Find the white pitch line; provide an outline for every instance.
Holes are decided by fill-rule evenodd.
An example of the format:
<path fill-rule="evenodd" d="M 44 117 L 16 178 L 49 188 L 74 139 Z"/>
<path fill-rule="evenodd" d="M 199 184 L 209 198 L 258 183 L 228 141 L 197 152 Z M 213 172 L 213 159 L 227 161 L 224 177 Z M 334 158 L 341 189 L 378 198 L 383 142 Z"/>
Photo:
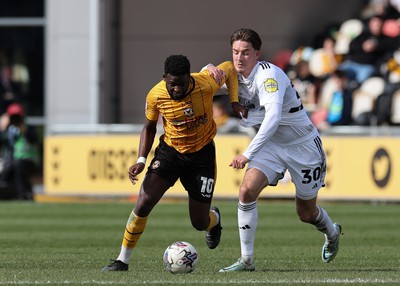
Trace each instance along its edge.
<path fill-rule="evenodd" d="M 297 280 L 271 280 L 267 279 L 259 280 L 246 280 L 245 283 L 248 284 L 287 284 L 289 285 L 294 283 L 301 284 L 319 284 L 317 285 L 326 284 L 375 284 L 396 283 L 400 284 L 400 279 L 365 279 L 357 278 L 355 279 L 328 279 L 324 280 L 320 279 L 314 280 L 307 279 L 303 280 L 295 279 Z M 123 285 L 131 285 L 133 282 L 109 281 L 98 281 L 94 280 L 82 281 L 26 281 L 0 281 L 0 285 L 24 285 L 28 284 L 45 285 L 116 285 L 114 284 Z M 235 280 L 225 281 L 220 280 L 198 281 L 191 281 L 178 281 L 174 280 L 168 281 L 164 280 L 158 281 L 142 281 L 142 284 L 162 284 L 169 285 L 187 284 L 188 282 L 192 285 L 207 285 L 230 284 L 234 284 L 243 285 L 244 281 Z"/>

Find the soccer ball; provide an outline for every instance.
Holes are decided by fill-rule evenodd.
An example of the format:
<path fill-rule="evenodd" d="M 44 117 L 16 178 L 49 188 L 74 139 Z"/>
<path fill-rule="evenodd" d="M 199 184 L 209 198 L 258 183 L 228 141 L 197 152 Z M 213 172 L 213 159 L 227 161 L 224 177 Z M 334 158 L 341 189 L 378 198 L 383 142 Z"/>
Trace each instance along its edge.
<path fill-rule="evenodd" d="M 163 260 L 166 267 L 168 271 L 175 274 L 178 273 L 188 273 L 192 272 L 195 268 L 199 260 L 198 254 L 194 246 L 187 242 L 181 241 L 177 241 L 179 242 L 175 242 L 168 246 L 164 253 Z"/>

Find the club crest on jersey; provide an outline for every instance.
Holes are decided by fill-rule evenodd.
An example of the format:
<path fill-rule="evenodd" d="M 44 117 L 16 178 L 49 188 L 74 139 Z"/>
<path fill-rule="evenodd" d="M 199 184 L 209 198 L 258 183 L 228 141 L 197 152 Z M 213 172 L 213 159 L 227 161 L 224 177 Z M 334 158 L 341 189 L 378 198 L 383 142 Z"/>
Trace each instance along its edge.
<path fill-rule="evenodd" d="M 183 111 L 185 116 L 188 117 L 192 117 L 194 114 L 194 112 L 192 108 L 188 107 L 189 108 L 184 109 L 184 111 Z"/>
<path fill-rule="evenodd" d="M 278 84 L 276 80 L 272 78 L 268 78 L 264 83 L 264 87 L 266 91 L 266 92 L 270 93 L 275 92 L 278 90 Z"/>
<path fill-rule="evenodd" d="M 157 169 L 160 165 L 160 161 L 157 160 L 155 161 L 154 162 L 151 166 L 152 169 Z"/>

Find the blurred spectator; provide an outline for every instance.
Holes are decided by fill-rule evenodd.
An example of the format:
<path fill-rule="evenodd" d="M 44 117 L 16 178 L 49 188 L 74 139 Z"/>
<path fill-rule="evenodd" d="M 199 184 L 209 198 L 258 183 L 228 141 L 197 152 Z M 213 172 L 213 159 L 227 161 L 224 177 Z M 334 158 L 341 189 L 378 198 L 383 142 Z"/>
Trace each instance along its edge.
<path fill-rule="evenodd" d="M 10 66 L 6 65 L 5 65 L 1 67 L 0 90 L 0 115 L 4 114 L 10 104 L 19 100 L 22 92 L 20 87 L 12 78 L 12 71 Z"/>
<path fill-rule="evenodd" d="M 339 30 L 336 35 L 335 40 L 336 41 L 335 46 L 335 53 L 338 54 L 343 55 L 343 56 L 348 54 L 350 42 L 355 38 L 361 34 L 364 28 L 364 25 L 362 21 L 358 19 L 349 19 L 343 22 L 340 26 Z"/>
<path fill-rule="evenodd" d="M 37 133 L 33 127 L 25 124 L 24 119 L 24 111 L 22 106 L 18 103 L 14 103 L 8 106 L 7 111 L 1 118 L 1 126 L 4 148 L 4 164 L 0 176 L 1 181 L 6 183 L 9 189 L 15 190 L 15 198 L 22 200 L 33 200 L 32 176 L 34 175 L 37 170 L 39 163 L 39 145 Z"/>
<path fill-rule="evenodd" d="M 300 61 L 304 61 L 309 62 L 309 61 L 314 50 L 312 47 L 305 46 L 301 46 L 292 52 L 289 62 L 291 66 L 296 66 Z"/>
<path fill-rule="evenodd" d="M 366 19 L 370 18 L 374 16 L 379 16 L 385 14 L 385 10 L 386 11 L 389 4 L 389 0 L 369 0 L 360 12 L 360 16 L 362 19 Z"/>
<path fill-rule="evenodd" d="M 312 53 L 309 64 L 311 74 L 316 77 L 324 79 L 329 76 L 336 70 L 338 66 L 343 60 L 343 55 L 336 54 L 335 49 L 335 44 L 336 42 L 334 38 L 330 36 L 324 38 L 322 43 L 322 47 L 317 49 Z"/>
<path fill-rule="evenodd" d="M 400 1 L 398 0 L 370 0 L 362 10 L 360 14 L 361 18 L 366 19 L 367 19 L 374 16 L 381 16 L 386 19 L 398 19 L 400 15 Z"/>
<path fill-rule="evenodd" d="M 312 115 L 312 120 L 313 122 L 319 130 L 324 130 L 330 126 L 343 125 L 350 125 L 352 122 L 351 114 L 352 110 L 352 96 L 354 89 L 350 83 L 345 72 L 338 70 L 331 75 L 330 80 L 333 86 L 331 98 L 329 106 L 322 107 Z"/>
<path fill-rule="evenodd" d="M 320 81 L 319 79 L 312 75 L 310 71 L 309 64 L 307 61 L 301 60 L 295 65 L 293 73 L 288 73 L 291 79 L 294 86 L 298 93 L 307 112 L 310 113 L 314 111 L 316 107 L 317 99 L 319 91 Z"/>
<path fill-rule="evenodd" d="M 336 88 L 333 94 L 330 106 L 328 111 L 327 120 L 328 124 L 332 126 L 339 125 L 351 125 L 352 98 L 353 90 L 345 73 L 339 70 L 334 72 L 331 79 L 335 82 Z"/>
<path fill-rule="evenodd" d="M 374 108 L 374 114 L 377 127 L 378 126 L 382 126 L 393 125 L 391 121 L 392 115 L 392 108 L 393 96 L 396 91 L 400 88 L 400 86 L 395 84 L 387 84 L 384 93 L 378 96 Z"/>
<path fill-rule="evenodd" d="M 358 36 L 351 41 L 346 59 L 339 67 L 339 69 L 344 70 L 350 78 L 354 78 L 360 84 L 368 78 L 376 73 L 378 61 L 388 52 L 390 52 L 397 48 L 398 44 L 396 40 L 382 34 L 382 29 L 383 21 L 381 17 L 374 16 L 368 20 L 366 29 Z"/>
<path fill-rule="evenodd" d="M 377 99 L 376 103 L 375 110 L 377 125 L 393 125 L 392 119 L 393 109 L 392 107 L 394 94 L 400 89 L 400 47 L 390 55 L 386 59 L 380 67 L 380 71 L 382 76 L 385 81 L 385 88 L 383 93 Z"/>
<path fill-rule="evenodd" d="M 393 84 L 400 83 L 400 46 L 398 49 L 391 54 L 386 57 L 380 67 L 380 73 L 382 76 L 389 84 Z"/>
<path fill-rule="evenodd" d="M 230 108 L 229 99 L 228 95 L 220 95 L 214 96 L 213 103 L 213 118 L 216 123 L 217 127 L 217 133 L 235 133 L 239 132 L 239 128 L 240 120 L 237 118 L 231 115 Z"/>

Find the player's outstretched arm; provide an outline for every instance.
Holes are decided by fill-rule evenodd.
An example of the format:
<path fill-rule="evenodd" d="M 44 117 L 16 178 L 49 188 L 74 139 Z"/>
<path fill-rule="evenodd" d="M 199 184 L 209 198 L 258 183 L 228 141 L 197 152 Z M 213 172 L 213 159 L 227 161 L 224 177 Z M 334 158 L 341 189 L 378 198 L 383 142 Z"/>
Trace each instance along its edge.
<path fill-rule="evenodd" d="M 130 181 L 134 184 L 136 183 L 138 179 L 137 176 L 145 169 L 146 159 L 150 151 L 153 144 L 156 133 L 157 122 L 155 121 L 146 120 L 146 122 L 142 129 L 140 137 L 139 150 L 138 155 L 139 153 L 139 158 L 137 162 L 130 167 L 128 172 Z"/>

